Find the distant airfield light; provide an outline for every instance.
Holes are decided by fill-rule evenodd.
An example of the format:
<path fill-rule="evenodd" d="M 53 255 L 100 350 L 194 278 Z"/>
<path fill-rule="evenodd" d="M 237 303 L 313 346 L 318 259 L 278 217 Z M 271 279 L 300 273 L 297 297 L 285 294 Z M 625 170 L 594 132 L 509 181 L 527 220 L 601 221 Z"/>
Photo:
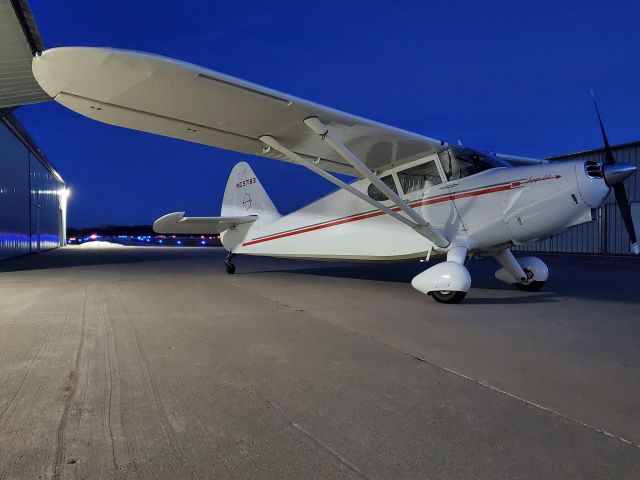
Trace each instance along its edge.
<path fill-rule="evenodd" d="M 95 233 L 93 233 L 90 237 L 91 240 L 95 241 L 98 237 L 99 236 Z"/>
<path fill-rule="evenodd" d="M 206 245 L 206 241 L 205 240 L 201 240 L 200 243 L 202 245 Z"/>
<path fill-rule="evenodd" d="M 177 243 L 179 246 L 180 244 L 181 246 L 182 242 L 181 240 L 177 240 L 176 244 Z M 175 236 L 174 237 L 175 239 Z"/>

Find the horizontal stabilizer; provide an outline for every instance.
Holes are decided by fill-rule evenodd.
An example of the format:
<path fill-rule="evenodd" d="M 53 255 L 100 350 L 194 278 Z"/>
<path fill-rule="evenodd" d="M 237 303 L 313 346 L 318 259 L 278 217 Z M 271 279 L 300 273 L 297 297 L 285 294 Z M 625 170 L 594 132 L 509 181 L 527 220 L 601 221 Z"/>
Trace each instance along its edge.
<path fill-rule="evenodd" d="M 185 212 L 175 212 L 163 216 L 156 220 L 153 225 L 153 229 L 156 233 L 165 234 L 219 234 L 237 225 L 254 222 L 258 217 L 255 215 L 231 217 L 184 217 Z"/>

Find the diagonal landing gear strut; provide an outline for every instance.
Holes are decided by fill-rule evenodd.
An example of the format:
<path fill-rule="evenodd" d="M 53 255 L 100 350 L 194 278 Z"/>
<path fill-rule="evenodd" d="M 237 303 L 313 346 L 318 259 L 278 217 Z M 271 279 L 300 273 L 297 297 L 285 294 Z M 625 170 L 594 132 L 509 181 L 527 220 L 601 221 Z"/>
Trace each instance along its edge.
<path fill-rule="evenodd" d="M 229 274 L 234 274 L 236 270 L 236 266 L 232 263 L 232 259 L 238 254 L 232 253 L 234 252 L 229 252 L 226 257 L 224 261 L 225 269 L 226 267 L 226 272 Z"/>
<path fill-rule="evenodd" d="M 549 270 L 546 264 L 540 259 L 536 257 L 522 257 L 516 260 L 510 250 L 506 249 L 493 255 L 500 264 L 503 267 L 495 273 L 496 279 L 505 283 L 510 284 L 523 291 L 536 292 L 542 289 L 549 276 Z"/>

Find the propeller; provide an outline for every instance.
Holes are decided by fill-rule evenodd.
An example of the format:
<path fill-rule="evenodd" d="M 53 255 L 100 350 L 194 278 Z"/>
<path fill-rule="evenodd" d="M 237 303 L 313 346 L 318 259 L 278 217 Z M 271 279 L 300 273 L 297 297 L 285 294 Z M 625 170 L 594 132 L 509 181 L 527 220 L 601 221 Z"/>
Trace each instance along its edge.
<path fill-rule="evenodd" d="M 614 195 L 627 231 L 632 245 L 632 251 L 635 255 L 640 254 L 640 245 L 638 242 L 634 226 L 629 203 L 623 181 L 635 172 L 636 166 L 628 163 L 616 162 L 606 134 L 595 96 L 591 91 L 604 146 L 604 159 L 602 165 L 602 171 L 606 184 L 613 189 Z"/>

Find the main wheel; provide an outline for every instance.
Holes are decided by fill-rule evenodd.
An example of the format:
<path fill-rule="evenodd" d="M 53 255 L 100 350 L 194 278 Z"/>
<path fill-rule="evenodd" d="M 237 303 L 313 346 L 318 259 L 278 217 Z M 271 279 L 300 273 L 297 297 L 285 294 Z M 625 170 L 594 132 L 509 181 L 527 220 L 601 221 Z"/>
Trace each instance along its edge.
<path fill-rule="evenodd" d="M 466 296 L 466 292 L 460 291 L 433 291 L 429 293 L 433 299 L 439 303 L 456 304 L 462 302 Z"/>
<path fill-rule="evenodd" d="M 544 287 L 545 283 L 544 281 L 533 281 L 527 284 L 515 283 L 514 286 L 518 289 L 522 291 L 531 292 L 538 292 Z"/>
<path fill-rule="evenodd" d="M 234 274 L 236 270 L 236 266 L 232 263 L 225 263 L 226 272 L 229 274 Z"/>

